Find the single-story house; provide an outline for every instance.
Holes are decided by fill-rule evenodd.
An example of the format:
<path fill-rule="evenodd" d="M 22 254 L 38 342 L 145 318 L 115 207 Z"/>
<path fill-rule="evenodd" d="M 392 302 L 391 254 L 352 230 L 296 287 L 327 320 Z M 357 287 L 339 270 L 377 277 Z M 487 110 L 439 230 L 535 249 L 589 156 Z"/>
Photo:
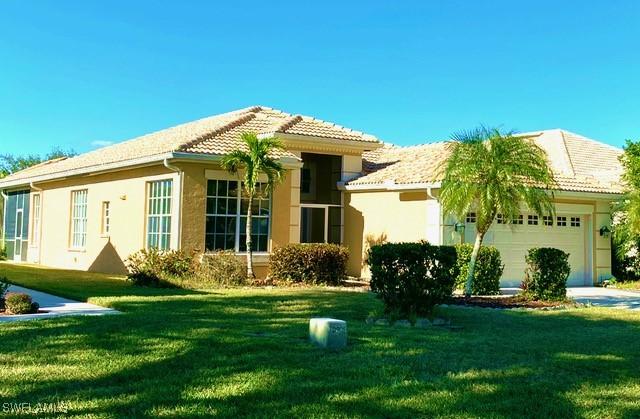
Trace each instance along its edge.
<path fill-rule="evenodd" d="M 239 177 L 221 169 L 220 157 L 240 146 L 240 133 L 253 132 L 263 136 L 275 135 L 282 139 L 287 149 L 277 156 L 287 170 L 286 178 L 272 193 L 253 203 L 256 275 L 267 276 L 268 255 L 274 248 L 290 243 L 320 242 L 341 243 L 350 248 L 349 275 L 368 275 L 363 256 L 371 240 L 403 241 L 426 240 L 440 245 L 474 241 L 474 212 L 461 221 L 442 213 L 438 198 L 440 182 L 436 168 L 447 158 L 446 142 L 409 147 L 387 146 L 373 136 L 307 116 L 293 115 L 266 107 L 254 106 L 169 128 L 73 157 L 49 161 L 0 179 L 0 190 L 5 200 L 3 240 L 9 259 L 62 268 L 119 273 L 125 272 L 124 258 L 141 248 L 219 250 L 232 250 L 241 255 L 244 251 L 245 198 Z M 619 156 L 622 150 L 563 130 L 528 133 L 546 152 L 559 187 L 554 193 L 556 216 L 539 217 L 523 208 L 517 220 L 504 220 L 500 215 L 484 240 L 500 249 L 505 265 L 502 285 L 517 285 L 523 278 L 525 250 L 537 246 L 554 246 L 570 252 L 571 285 L 591 284 L 611 276 L 610 205 L 621 193 Z"/>

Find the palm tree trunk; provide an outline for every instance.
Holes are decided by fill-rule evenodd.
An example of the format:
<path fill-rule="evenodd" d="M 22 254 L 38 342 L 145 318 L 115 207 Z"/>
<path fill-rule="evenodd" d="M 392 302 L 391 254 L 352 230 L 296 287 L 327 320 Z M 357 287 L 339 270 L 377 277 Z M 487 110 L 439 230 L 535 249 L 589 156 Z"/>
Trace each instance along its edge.
<path fill-rule="evenodd" d="M 253 196 L 249 193 L 248 204 L 247 216 L 246 229 L 246 246 L 247 268 L 247 278 L 251 280 L 256 278 L 253 269 L 253 262 L 252 239 L 252 234 L 251 236 L 252 228 L 252 208 Z"/>
<path fill-rule="evenodd" d="M 472 293 L 472 287 L 476 262 L 478 255 L 485 233 L 481 232 L 477 232 L 475 241 L 469 264 L 469 267 L 465 287 L 465 296 L 470 297 Z"/>

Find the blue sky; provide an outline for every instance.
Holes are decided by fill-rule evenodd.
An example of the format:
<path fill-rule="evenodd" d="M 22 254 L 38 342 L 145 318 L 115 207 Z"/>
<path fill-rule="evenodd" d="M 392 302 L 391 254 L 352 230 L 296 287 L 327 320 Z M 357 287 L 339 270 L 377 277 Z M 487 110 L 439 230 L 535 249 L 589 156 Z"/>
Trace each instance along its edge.
<path fill-rule="evenodd" d="M 85 151 L 109 141 L 119 141 L 194 119 L 256 104 L 321 118 L 376 135 L 383 140 L 399 144 L 413 144 L 448 138 L 452 132 L 485 124 L 523 131 L 561 127 L 620 147 L 626 138 L 640 139 L 640 1 L 415 1 L 312 2 L 80 1 L 32 1 L 4 0 L 0 5 L 0 153 L 43 153 L 55 146 Z"/>

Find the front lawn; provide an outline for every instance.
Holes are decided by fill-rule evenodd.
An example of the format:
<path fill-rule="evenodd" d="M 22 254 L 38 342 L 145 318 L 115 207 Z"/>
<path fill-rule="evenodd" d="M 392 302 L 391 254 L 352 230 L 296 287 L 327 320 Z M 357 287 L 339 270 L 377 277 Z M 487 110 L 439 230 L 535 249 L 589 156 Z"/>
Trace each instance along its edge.
<path fill-rule="evenodd" d="M 0 399 L 4 403 L 55 403 L 70 410 L 63 416 L 230 416 L 336 416 L 575 417 L 637 417 L 640 413 L 640 316 L 632 311 L 590 308 L 540 312 L 447 307 L 439 312 L 464 329 L 455 331 L 439 328 L 416 330 L 365 325 L 365 317 L 380 306 L 371 294 L 311 289 L 242 289 L 201 292 L 135 289 L 116 277 L 0 264 L 0 272 L 19 284 L 50 291 L 59 286 L 67 296 L 75 295 L 125 312 L 121 315 L 97 317 L 71 317 L 0 325 Z M 308 319 L 312 316 L 331 316 L 348 320 L 349 347 L 341 352 L 323 351 L 307 344 Z"/>
<path fill-rule="evenodd" d="M 634 291 L 640 291 L 640 281 L 620 281 L 615 283 L 615 288 L 620 289 Z"/>

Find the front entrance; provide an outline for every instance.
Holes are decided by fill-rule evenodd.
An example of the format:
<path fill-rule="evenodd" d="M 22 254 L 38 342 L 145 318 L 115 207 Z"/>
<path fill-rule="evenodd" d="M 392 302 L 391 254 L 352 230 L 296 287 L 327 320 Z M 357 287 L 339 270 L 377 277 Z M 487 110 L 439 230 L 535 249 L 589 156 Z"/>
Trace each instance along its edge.
<path fill-rule="evenodd" d="M 300 243 L 341 243 L 342 223 L 342 194 L 337 185 L 341 178 L 342 162 L 342 156 L 306 153 L 302 153 L 303 166 L 301 170 L 300 205 Z"/>
<path fill-rule="evenodd" d="M 301 204 L 301 216 L 300 243 L 331 243 L 340 244 L 341 240 L 341 206 L 337 205 L 307 204 Z"/>

